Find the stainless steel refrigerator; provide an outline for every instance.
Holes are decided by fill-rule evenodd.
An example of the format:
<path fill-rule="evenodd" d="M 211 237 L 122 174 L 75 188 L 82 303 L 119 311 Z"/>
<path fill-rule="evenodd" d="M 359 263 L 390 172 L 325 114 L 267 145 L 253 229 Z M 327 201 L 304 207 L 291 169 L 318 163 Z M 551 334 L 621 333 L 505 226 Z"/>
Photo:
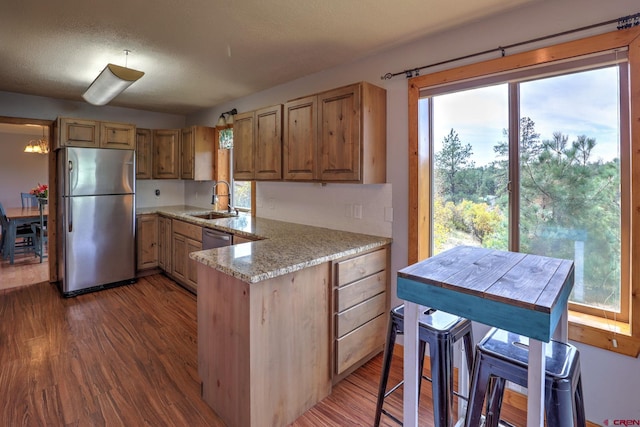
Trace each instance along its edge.
<path fill-rule="evenodd" d="M 58 152 L 59 193 L 58 222 L 59 285 L 64 296 L 69 296 L 135 281 L 135 183 L 134 150 L 127 150 L 67 147 Z"/>

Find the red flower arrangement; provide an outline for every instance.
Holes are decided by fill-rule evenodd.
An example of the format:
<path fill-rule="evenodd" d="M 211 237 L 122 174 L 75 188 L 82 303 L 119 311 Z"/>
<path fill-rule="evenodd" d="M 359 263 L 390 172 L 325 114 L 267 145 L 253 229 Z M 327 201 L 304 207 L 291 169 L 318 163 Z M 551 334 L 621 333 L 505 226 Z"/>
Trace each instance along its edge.
<path fill-rule="evenodd" d="M 38 198 L 44 198 L 44 199 L 48 198 L 48 185 L 46 184 L 42 184 L 38 183 L 38 186 L 34 188 L 30 191 L 30 193 Z"/>

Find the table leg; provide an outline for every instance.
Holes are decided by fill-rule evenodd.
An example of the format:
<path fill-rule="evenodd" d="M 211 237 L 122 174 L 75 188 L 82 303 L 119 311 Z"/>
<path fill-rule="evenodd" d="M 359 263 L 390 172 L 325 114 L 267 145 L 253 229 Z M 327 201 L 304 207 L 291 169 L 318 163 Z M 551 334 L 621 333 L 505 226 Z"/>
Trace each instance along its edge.
<path fill-rule="evenodd" d="M 418 345 L 419 341 L 418 328 L 418 323 L 420 306 L 409 301 L 405 301 L 404 306 L 404 391 L 403 414 L 403 425 L 407 427 L 418 427 L 418 404 L 419 400 L 418 391 L 418 365 Z"/>
<path fill-rule="evenodd" d="M 527 427 L 533 427 L 543 426 L 544 418 L 545 384 L 545 355 L 546 343 L 531 338 L 529 341 L 528 366 L 528 383 L 527 390 L 528 394 L 527 405 Z"/>
<path fill-rule="evenodd" d="M 568 312 L 566 309 L 562 314 L 559 320 L 553 335 L 553 339 L 564 343 L 568 342 Z"/>

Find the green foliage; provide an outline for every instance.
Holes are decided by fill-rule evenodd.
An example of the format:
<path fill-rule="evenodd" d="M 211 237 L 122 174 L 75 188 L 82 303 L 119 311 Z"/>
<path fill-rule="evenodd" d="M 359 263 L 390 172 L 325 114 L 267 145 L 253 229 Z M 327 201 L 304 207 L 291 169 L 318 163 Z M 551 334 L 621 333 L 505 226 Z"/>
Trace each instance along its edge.
<path fill-rule="evenodd" d="M 520 251 L 568 259 L 583 256 L 585 261 L 581 266 L 584 270 L 584 297 L 577 301 L 592 305 L 619 306 L 621 243 L 620 220 L 621 215 L 620 186 L 620 165 L 617 159 L 605 163 L 592 160 L 591 155 L 596 144 L 595 139 L 582 135 L 571 141 L 562 132 L 555 132 L 550 140 L 542 140 L 535 130 L 535 123 L 527 116 L 520 120 L 519 158 L 520 162 Z M 454 234 L 459 241 L 460 232 L 467 236 L 463 243 L 508 250 L 509 196 L 507 191 L 508 175 L 508 132 L 503 130 L 504 140 L 494 144 L 495 162 L 477 168 L 470 159 L 472 152 L 470 144 L 464 145 L 456 131 L 452 129 L 444 140 L 442 150 L 435 155 L 436 196 L 434 202 L 434 232 L 436 252 L 453 244 Z"/>
<path fill-rule="evenodd" d="M 247 209 L 251 209 L 251 181 L 234 181 L 234 186 L 233 199 L 234 207 L 242 208 Z"/>
<path fill-rule="evenodd" d="M 435 161 L 438 178 L 442 183 L 442 188 L 446 189 L 445 196 L 455 198 L 458 194 L 456 191 L 456 184 L 463 179 L 457 174 L 462 170 L 468 167 L 473 167 L 473 162 L 468 161 L 473 153 L 472 148 L 470 144 L 463 146 L 457 133 L 452 128 L 450 132 L 443 140 L 443 147 L 441 151 L 435 155 Z"/>

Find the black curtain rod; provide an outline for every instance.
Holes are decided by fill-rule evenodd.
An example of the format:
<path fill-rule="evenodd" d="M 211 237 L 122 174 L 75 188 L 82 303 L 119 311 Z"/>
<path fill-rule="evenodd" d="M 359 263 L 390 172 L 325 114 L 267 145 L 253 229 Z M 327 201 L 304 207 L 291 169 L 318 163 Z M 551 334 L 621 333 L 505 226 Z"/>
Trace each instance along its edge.
<path fill-rule="evenodd" d="M 419 76 L 421 70 L 455 62 L 499 51 L 503 57 L 507 55 L 504 50 L 566 35 L 616 23 L 618 30 L 625 29 L 640 25 L 640 13 L 635 14 L 587 26 L 561 32 L 524 41 L 479 52 L 431 64 L 394 73 L 387 73 L 381 77 L 381 80 L 388 80 L 400 75 L 404 75 L 408 78 Z"/>

